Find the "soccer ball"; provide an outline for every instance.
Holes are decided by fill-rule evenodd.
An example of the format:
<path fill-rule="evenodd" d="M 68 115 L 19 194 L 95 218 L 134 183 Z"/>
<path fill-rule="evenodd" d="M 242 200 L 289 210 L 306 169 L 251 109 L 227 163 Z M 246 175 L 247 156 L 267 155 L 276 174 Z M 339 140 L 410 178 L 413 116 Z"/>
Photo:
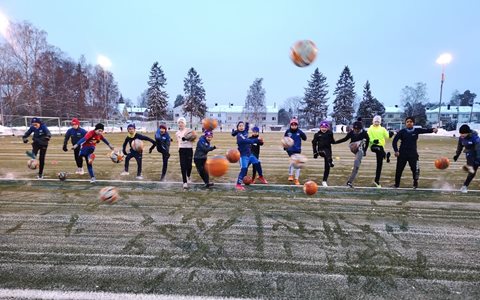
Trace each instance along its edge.
<path fill-rule="evenodd" d="M 143 151 L 144 145 L 143 141 L 139 139 L 136 139 L 131 142 L 131 146 L 132 150 L 133 150 L 137 152 L 141 152 Z"/>
<path fill-rule="evenodd" d="M 306 165 L 307 160 L 306 156 L 305 156 L 301 154 L 293 154 L 290 158 L 291 162 L 296 169 L 301 169 L 305 167 Z"/>
<path fill-rule="evenodd" d="M 354 154 L 356 154 L 358 151 L 360 146 L 360 142 L 353 142 L 349 144 L 350 151 Z"/>
<path fill-rule="evenodd" d="M 218 125 L 218 121 L 215 119 L 210 118 L 206 118 L 202 120 L 202 127 L 207 131 L 213 131 Z"/>
<path fill-rule="evenodd" d="M 313 181 L 309 180 L 304 184 L 303 189 L 304 193 L 308 195 L 314 195 L 318 190 L 318 185 Z"/>
<path fill-rule="evenodd" d="M 193 130 L 189 130 L 184 136 L 185 140 L 192 142 L 194 142 L 196 140 L 197 136 L 196 132 Z"/>
<path fill-rule="evenodd" d="M 281 143 L 283 147 L 283 148 L 287 148 L 287 149 L 293 146 L 294 144 L 294 143 L 293 139 L 287 136 L 285 136 L 281 139 Z"/>
<path fill-rule="evenodd" d="M 305 67 L 311 64 L 315 59 L 317 55 L 317 49 L 316 44 L 309 40 L 300 40 L 295 43 L 291 48 L 290 57 L 292 61 L 296 66 L 301 67 Z"/>
<path fill-rule="evenodd" d="M 38 167 L 39 163 L 39 161 L 35 159 L 30 159 L 27 163 L 27 167 L 30 169 L 34 170 Z"/>
<path fill-rule="evenodd" d="M 111 204 L 115 203 L 118 200 L 119 196 L 118 191 L 116 187 L 109 186 L 102 188 L 99 192 L 99 199 L 103 202 Z"/>
<path fill-rule="evenodd" d="M 449 167 L 450 163 L 449 159 L 446 157 L 441 157 L 437 159 L 436 159 L 434 163 L 436 168 L 441 170 L 445 169 Z"/>
<path fill-rule="evenodd" d="M 123 161 L 124 157 L 123 153 L 119 150 L 115 150 L 111 152 L 109 156 L 112 161 L 112 162 L 117 163 L 121 163 L 119 162 Z"/>
<path fill-rule="evenodd" d="M 239 161 L 240 159 L 240 152 L 236 149 L 231 149 L 227 152 L 226 157 L 230 163 L 235 163 Z"/>
<path fill-rule="evenodd" d="M 61 181 L 65 181 L 67 178 L 67 174 L 68 176 L 67 172 L 59 172 L 57 175 L 58 179 Z"/>
<path fill-rule="evenodd" d="M 205 166 L 210 176 L 218 177 L 222 176 L 227 173 L 229 166 L 229 162 L 225 157 L 221 156 L 215 156 L 215 157 L 207 159 Z"/>
<path fill-rule="evenodd" d="M 245 185 L 249 185 L 253 183 L 253 180 L 251 176 L 247 175 L 245 176 L 244 176 L 243 180 L 242 180 Z"/>

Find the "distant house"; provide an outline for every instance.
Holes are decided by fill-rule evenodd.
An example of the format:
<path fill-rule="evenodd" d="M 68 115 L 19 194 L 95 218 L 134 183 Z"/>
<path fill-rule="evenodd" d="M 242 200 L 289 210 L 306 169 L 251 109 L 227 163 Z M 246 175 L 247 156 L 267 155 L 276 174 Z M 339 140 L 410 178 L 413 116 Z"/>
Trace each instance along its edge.
<path fill-rule="evenodd" d="M 438 124 L 438 116 L 440 111 L 441 126 L 451 122 L 466 123 L 472 122 L 473 123 L 480 123 L 480 106 L 457 106 L 449 105 L 447 106 L 442 106 L 440 110 L 438 107 L 434 109 L 430 109 L 426 111 L 427 121 L 431 123 L 435 126 Z"/>
<path fill-rule="evenodd" d="M 402 115 L 405 111 L 397 105 L 393 106 L 389 106 L 385 107 L 385 113 L 382 120 L 382 125 L 387 128 L 395 129 L 399 129 L 403 128 L 403 124 L 404 122 Z"/>
<path fill-rule="evenodd" d="M 128 115 L 128 119 L 133 120 L 139 120 L 143 121 L 148 119 L 148 108 L 144 107 L 138 107 L 135 106 L 131 107 L 124 107 L 124 115 Z"/>

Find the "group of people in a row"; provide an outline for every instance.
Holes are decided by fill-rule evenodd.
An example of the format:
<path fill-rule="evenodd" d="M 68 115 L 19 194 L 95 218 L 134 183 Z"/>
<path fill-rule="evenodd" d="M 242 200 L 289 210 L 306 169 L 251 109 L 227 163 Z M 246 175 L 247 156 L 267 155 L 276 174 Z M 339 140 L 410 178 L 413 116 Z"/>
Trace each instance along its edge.
<path fill-rule="evenodd" d="M 374 181 L 375 187 L 381 187 L 380 180 L 384 160 L 390 163 L 390 152 L 385 151 L 386 140 L 393 137 L 393 133 L 388 131 L 381 125 L 381 116 L 374 116 L 372 125 L 366 131 L 360 119 L 353 123 L 353 129 L 344 137 L 336 141 L 327 121 L 321 121 L 319 130 L 314 136 L 312 142 L 313 158 L 324 157 L 324 169 L 322 185 L 326 187 L 330 171 L 333 165 L 332 145 L 349 141 L 349 149 L 355 156 L 353 167 L 346 185 L 352 188 L 363 158 L 369 149 L 376 155 L 376 171 Z M 194 153 L 193 146 L 196 136 L 186 125 L 186 119 L 182 117 L 177 120 L 178 128 L 176 138 L 178 143 L 180 166 L 183 184 L 183 188 L 187 189 L 191 181 L 192 159 L 207 189 L 212 186 L 208 173 L 205 167 L 209 152 L 217 148 L 211 145 L 213 132 L 208 130 L 198 139 Z M 79 120 L 75 118 L 71 121 L 72 127 L 67 130 L 63 144 L 63 151 L 69 151 L 68 143 L 70 139 L 77 167 L 76 174 L 84 175 L 83 161 L 86 161 L 87 169 L 92 183 L 96 181 L 93 166 L 95 146 L 102 140 L 113 151 L 113 147 L 104 136 L 104 124 L 98 123 L 93 130 L 88 132 L 80 126 Z M 402 173 L 408 162 L 413 176 L 413 187 L 417 189 L 420 171 L 417 147 L 418 134 L 436 133 L 437 129 L 414 128 L 415 121 L 413 117 L 406 117 L 405 127 L 398 132 L 393 139 L 392 146 L 397 161 L 394 187 L 399 187 Z M 263 139 L 259 135 L 259 127 L 252 127 L 252 136 L 249 136 L 249 124 L 240 120 L 231 135 L 235 137 L 240 155 L 240 170 L 235 186 L 237 190 L 244 190 L 243 181 L 248 172 L 248 166 L 253 165 L 252 183 L 256 180 L 267 185 L 259 157 Z M 142 160 L 143 151 L 131 145 L 137 139 L 150 142 L 149 154 L 155 149 L 162 154 L 163 165 L 160 180 L 165 180 L 170 154 L 170 145 L 172 140 L 165 125 L 160 125 L 153 139 L 136 132 L 135 124 L 130 124 L 126 127 L 128 132 L 121 149 L 125 157 L 124 169 L 121 175 L 129 175 L 129 162 L 133 157 L 137 163 L 137 179 L 142 180 Z M 467 192 L 469 184 L 475 176 L 480 162 L 480 139 L 476 131 L 471 130 L 469 126 L 465 124 L 459 128 L 460 135 L 454 161 L 458 159 L 463 149 L 465 149 L 467 163 L 464 169 L 469 172 L 462 187 L 461 192 Z M 23 136 L 24 143 L 28 143 L 28 137 L 33 133 L 32 153 L 39 159 L 38 179 L 43 179 L 46 151 L 52 134 L 39 118 L 33 118 L 30 127 Z M 307 140 L 306 134 L 298 128 L 298 119 L 292 119 L 284 135 L 292 139 L 294 143 L 284 148 L 290 158 L 302 153 L 302 142 Z M 292 159 L 289 168 L 288 180 L 300 185 L 300 169 L 297 162 Z"/>

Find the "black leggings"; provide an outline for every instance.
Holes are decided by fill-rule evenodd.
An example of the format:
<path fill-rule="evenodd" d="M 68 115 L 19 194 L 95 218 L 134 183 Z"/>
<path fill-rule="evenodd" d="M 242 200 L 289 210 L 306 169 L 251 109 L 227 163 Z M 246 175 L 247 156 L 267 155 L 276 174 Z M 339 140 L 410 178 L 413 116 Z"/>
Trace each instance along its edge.
<path fill-rule="evenodd" d="M 190 177 L 192 169 L 193 149 L 191 148 L 179 148 L 179 154 L 181 171 L 183 183 L 187 183 L 187 177 Z"/>
<path fill-rule="evenodd" d="M 194 162 L 197 170 L 204 183 L 207 184 L 209 183 L 209 175 L 205 168 L 206 159 L 194 159 Z"/>
<path fill-rule="evenodd" d="M 399 187 L 401 177 L 404 169 L 407 163 L 407 161 L 409 165 L 412 172 L 414 185 L 416 187 L 418 186 L 418 182 L 420 171 L 418 158 L 418 154 L 414 156 L 407 156 L 400 154 L 400 155 L 397 159 L 396 171 L 395 178 L 395 187 Z"/>
<path fill-rule="evenodd" d="M 128 173 L 129 167 L 129 162 L 131 158 L 135 158 L 135 159 L 137 163 L 137 176 L 141 176 L 142 170 L 142 153 L 134 151 L 130 151 L 132 152 L 128 153 L 125 159 L 125 171 L 127 171 Z"/>
<path fill-rule="evenodd" d="M 162 156 L 163 163 L 161 176 L 161 180 L 163 180 L 165 177 L 167 170 L 168 164 L 168 160 L 170 156 L 171 155 L 167 152 L 161 152 Z"/>
<path fill-rule="evenodd" d="M 36 158 L 39 151 L 40 152 L 39 161 L 39 175 L 42 176 L 43 174 L 45 162 L 46 153 L 47 149 L 48 146 L 41 146 L 36 143 L 33 143 L 32 145 L 32 149 L 33 155 L 34 153 Z"/>
<path fill-rule="evenodd" d="M 82 147 L 77 147 L 76 149 L 75 147 L 74 154 L 74 159 L 75 157 L 76 164 L 78 168 L 82 168 L 83 166 L 83 159 L 80 155 L 80 148 Z"/>
<path fill-rule="evenodd" d="M 320 149 L 320 151 L 318 153 L 320 156 L 324 158 L 324 169 L 323 180 L 321 181 L 328 181 L 329 174 L 330 170 L 330 166 L 333 165 L 332 152 L 330 149 Z"/>
<path fill-rule="evenodd" d="M 382 170 L 383 165 L 383 161 L 386 155 L 386 154 L 383 147 L 384 146 L 374 145 L 369 149 L 376 154 L 376 173 L 374 181 L 378 184 L 379 184 L 379 182 Z"/>

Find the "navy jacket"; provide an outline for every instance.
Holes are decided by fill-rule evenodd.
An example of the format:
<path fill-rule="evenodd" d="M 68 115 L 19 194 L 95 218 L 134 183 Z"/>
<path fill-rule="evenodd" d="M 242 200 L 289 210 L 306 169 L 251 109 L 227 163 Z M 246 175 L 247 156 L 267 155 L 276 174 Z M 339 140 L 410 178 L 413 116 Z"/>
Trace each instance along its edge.
<path fill-rule="evenodd" d="M 467 157 L 472 156 L 476 162 L 480 162 L 480 137 L 479 137 L 477 132 L 475 131 L 471 131 L 473 132 L 469 134 L 464 138 L 460 137 L 458 141 L 458 143 L 456 153 L 459 156 L 461 153 L 463 148 L 465 148 L 464 152 L 465 152 Z"/>
<path fill-rule="evenodd" d="M 37 129 L 33 126 L 32 126 L 27 130 L 23 136 L 23 139 L 27 139 L 33 131 L 33 143 L 38 145 L 41 146 L 48 146 L 48 143 L 51 137 L 51 133 L 50 132 L 45 124 L 41 123 L 40 127 Z"/>
<path fill-rule="evenodd" d="M 169 153 L 170 145 L 172 140 L 167 131 L 163 134 L 161 134 L 160 128 L 156 130 L 155 137 L 155 138 L 157 149 L 158 152 L 166 154 L 167 153 Z"/>
<path fill-rule="evenodd" d="M 75 145 L 80 139 L 84 137 L 87 132 L 86 130 L 80 127 L 79 127 L 76 129 L 73 128 L 73 127 L 68 129 L 65 135 L 64 142 L 64 146 L 67 146 L 68 140 L 71 138 L 72 145 Z"/>
<path fill-rule="evenodd" d="M 315 154 L 319 152 L 324 149 L 327 149 L 331 151 L 331 145 L 335 143 L 334 137 L 332 131 L 328 130 L 324 133 L 319 130 L 314 136 L 313 141 L 312 139 L 313 153 Z"/>
<path fill-rule="evenodd" d="M 394 152 L 399 152 L 403 156 L 411 157 L 418 156 L 417 149 L 418 134 L 433 133 L 433 129 L 414 128 L 410 129 L 404 128 L 397 133 L 392 142 L 392 145 Z M 397 144 L 400 139 L 402 141 L 399 149 Z"/>
<path fill-rule="evenodd" d="M 248 135 L 248 130 L 244 130 L 243 132 L 237 132 L 236 137 L 237 137 L 237 141 L 238 149 L 240 153 L 241 156 L 250 156 L 251 154 L 251 145 L 259 142 L 258 138 L 249 138 Z"/>
<path fill-rule="evenodd" d="M 284 135 L 290 137 L 294 142 L 293 146 L 288 148 L 287 150 L 286 150 L 289 156 L 296 153 L 301 153 L 301 140 L 306 141 L 307 138 L 305 133 L 301 130 L 299 129 L 293 130 L 290 128 L 288 129 L 287 129 Z"/>
<path fill-rule="evenodd" d="M 194 155 L 194 159 L 207 159 L 208 152 L 209 152 L 215 149 L 215 147 L 214 146 L 210 146 L 210 141 L 209 143 L 205 136 L 201 136 L 198 141 L 196 147 L 196 149 Z"/>

